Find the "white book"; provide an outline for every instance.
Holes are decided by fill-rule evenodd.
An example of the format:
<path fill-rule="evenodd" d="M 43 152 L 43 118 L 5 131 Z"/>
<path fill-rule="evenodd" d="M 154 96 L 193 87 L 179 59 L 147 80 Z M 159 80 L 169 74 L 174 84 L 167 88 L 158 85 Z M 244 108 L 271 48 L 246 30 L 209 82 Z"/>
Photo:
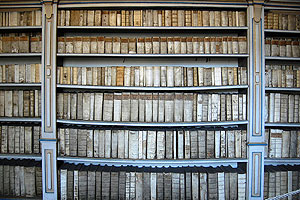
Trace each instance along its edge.
<path fill-rule="evenodd" d="M 99 153 L 99 157 L 101 158 L 104 158 L 105 156 L 105 131 L 103 130 L 99 130 L 99 149 L 98 147 L 99 151 L 98 149 Z"/>
<path fill-rule="evenodd" d="M 104 94 L 103 109 L 103 121 L 112 121 L 113 117 L 113 94 L 111 93 L 106 93 Z"/>
<path fill-rule="evenodd" d="M 112 135 L 111 130 L 105 130 L 104 137 L 104 150 L 105 148 L 104 157 L 107 158 L 111 158 L 111 141 Z"/>
<path fill-rule="evenodd" d="M 113 102 L 114 100 L 113 111 L 114 109 L 113 116 L 113 121 L 121 121 L 122 109 L 121 104 L 122 106 L 122 93 L 114 93 L 114 98 Z"/>
<path fill-rule="evenodd" d="M 184 93 L 184 122 L 192 122 L 193 120 L 193 94 L 191 93 Z"/>
<path fill-rule="evenodd" d="M 118 144 L 117 146 L 118 150 L 117 154 L 118 153 L 117 155 L 119 155 L 116 157 L 121 158 L 125 158 L 125 131 L 123 130 L 118 130 Z"/>
<path fill-rule="evenodd" d="M 280 113 L 281 115 L 280 110 L 281 106 L 280 105 L 280 93 L 275 93 L 275 98 L 274 109 L 275 107 L 274 112 L 274 122 L 280 122 Z"/>
<path fill-rule="evenodd" d="M 165 157 L 165 132 L 163 131 L 157 131 L 157 149 L 156 147 L 157 151 L 157 159 L 164 159 Z"/>
<path fill-rule="evenodd" d="M 289 156 L 291 140 L 289 139 L 291 139 L 290 136 L 290 131 L 285 131 L 285 129 L 282 133 L 282 145 L 281 149 L 282 153 L 282 158 L 288 158 L 290 155 Z"/>
<path fill-rule="evenodd" d="M 151 200 L 153 200 L 157 199 L 156 193 L 157 195 L 156 183 L 157 179 L 156 181 L 156 173 L 151 173 L 150 178 L 150 183 L 151 181 L 150 186 Z"/>
<path fill-rule="evenodd" d="M 166 93 L 165 96 L 165 106 L 164 104 L 165 110 L 165 122 L 173 122 L 174 120 L 174 94 L 170 93 Z"/>
<path fill-rule="evenodd" d="M 238 121 L 239 119 L 239 96 L 237 94 L 233 94 L 232 97 L 232 117 L 233 121 Z"/>
<path fill-rule="evenodd" d="M 183 86 L 183 67 L 174 67 L 174 76 L 175 86 Z"/>
<path fill-rule="evenodd" d="M 207 121 L 212 121 L 212 94 L 208 94 L 208 98 L 207 111 Z"/>
<path fill-rule="evenodd" d="M 125 158 L 129 158 L 129 130 L 125 130 L 124 138 L 125 136 L 124 143 L 125 141 L 124 148 L 125 148 L 124 155 Z"/>
<path fill-rule="evenodd" d="M 245 200 L 246 198 L 246 174 L 238 174 L 238 200 Z"/>
<path fill-rule="evenodd" d="M 174 67 L 170 66 L 165 67 L 167 68 L 166 73 L 166 82 L 168 87 L 173 87 L 174 85 Z"/>
<path fill-rule="evenodd" d="M 158 122 L 164 122 L 165 120 L 165 93 L 159 93 L 158 98 L 159 98 L 158 101 Z"/>
<path fill-rule="evenodd" d="M 95 120 L 99 120 L 100 121 L 102 120 L 103 104 L 103 93 L 95 93 Z"/>
<path fill-rule="evenodd" d="M 219 131 L 215 131 L 215 158 L 220 158 L 221 142 L 220 138 L 221 136 L 221 132 Z"/>
<path fill-rule="evenodd" d="M 184 132 L 182 130 L 178 130 L 180 131 L 177 131 L 177 136 L 178 140 L 177 145 L 178 145 L 178 149 L 177 153 L 178 159 L 183 159 L 184 157 Z"/>
<path fill-rule="evenodd" d="M 152 93 L 146 93 L 145 96 L 145 121 L 148 122 L 152 122 L 153 120 L 153 110 L 152 97 Z"/>
<path fill-rule="evenodd" d="M 139 94 L 137 93 L 131 93 L 130 98 L 132 99 L 125 100 L 125 97 L 124 99 L 124 103 L 126 106 L 129 100 L 130 102 L 130 121 L 133 122 L 137 122 L 139 119 Z"/>
<path fill-rule="evenodd" d="M 183 120 L 183 113 L 184 107 L 183 98 L 183 94 L 181 93 L 175 93 L 174 105 L 176 109 L 174 111 L 174 121 L 177 122 L 182 122 Z"/>
<path fill-rule="evenodd" d="M 184 158 L 187 159 L 191 158 L 191 142 L 190 135 L 190 131 L 184 131 L 184 137 L 185 135 L 184 140 L 184 154 L 185 152 Z"/>
<path fill-rule="evenodd" d="M 179 175 L 181 174 L 177 173 L 172 173 L 172 199 L 179 199 L 180 195 L 179 193 L 180 189 L 180 179 Z"/>
<path fill-rule="evenodd" d="M 275 105 L 275 93 L 270 93 L 269 96 L 269 118 L 268 122 L 274 122 L 274 117 L 275 113 L 274 115 Z"/>
<path fill-rule="evenodd" d="M 214 67 L 214 77 L 215 83 L 214 85 L 218 86 L 222 85 L 222 77 L 221 70 L 222 72 L 222 67 Z"/>
<path fill-rule="evenodd" d="M 83 120 L 89 120 L 90 118 L 90 107 L 91 93 L 83 93 Z"/>
<path fill-rule="evenodd" d="M 60 172 L 60 197 L 63 200 L 67 200 L 67 169 L 61 169 Z"/>
<path fill-rule="evenodd" d="M 101 131 L 97 130 L 94 130 L 94 134 L 93 137 L 94 135 L 93 142 L 93 151 L 94 149 L 93 153 L 94 158 L 95 157 L 99 157 L 99 132 Z"/>
<path fill-rule="evenodd" d="M 206 158 L 207 153 L 206 150 L 207 152 L 206 143 L 207 139 L 206 138 L 206 131 L 204 130 L 198 130 L 198 146 L 199 158 Z"/>
<path fill-rule="evenodd" d="M 138 131 L 138 159 L 143 159 L 143 131 Z"/>
<path fill-rule="evenodd" d="M 156 131 L 148 131 L 147 138 L 147 159 L 152 159 L 156 158 Z"/>
<path fill-rule="evenodd" d="M 218 175 L 218 199 L 221 200 L 225 199 L 225 177 L 224 172 L 219 172 Z"/>
<path fill-rule="evenodd" d="M 227 154 L 228 152 L 227 157 L 230 158 L 234 158 L 235 156 L 235 151 L 234 146 L 235 148 L 234 144 L 235 146 L 235 138 L 234 131 L 232 130 L 228 131 L 227 132 Z"/>
<path fill-rule="evenodd" d="M 196 159 L 194 158 L 198 158 L 198 132 L 196 130 L 192 130 L 191 132 L 190 130 L 190 141 L 191 145 L 190 143 L 191 154 L 191 158 Z"/>
<path fill-rule="evenodd" d="M 153 74 L 153 69 L 152 65 L 151 67 L 147 67 L 146 65 L 145 70 L 145 78 L 146 86 L 149 87 L 153 86 L 153 77 L 154 79 Z"/>
<path fill-rule="evenodd" d="M 94 120 L 94 115 L 95 101 L 95 95 L 96 94 L 92 93 L 90 95 L 90 109 L 89 107 L 90 112 L 89 116 L 89 120 Z"/>
<path fill-rule="evenodd" d="M 159 97 L 158 93 L 153 93 L 152 96 L 152 104 L 153 108 L 152 119 L 153 117 L 152 121 L 154 122 L 158 122 L 159 106 Z"/>
<path fill-rule="evenodd" d="M 118 130 L 112 130 L 111 146 L 111 157 L 113 158 L 117 158 L 118 154 Z"/>
<path fill-rule="evenodd" d="M 173 147 L 173 151 L 172 152 L 170 151 L 166 153 L 169 154 L 169 157 L 172 158 L 176 159 L 177 157 L 177 149 L 178 151 L 177 146 L 178 146 L 177 141 L 177 136 L 176 131 L 173 131 L 172 140 L 171 137 L 169 137 L 173 144 L 172 143 Z"/>
<path fill-rule="evenodd" d="M 125 67 L 124 70 L 124 86 L 130 86 L 130 84 L 131 78 L 130 80 L 131 67 Z M 144 86 L 140 84 L 139 86 Z M 141 71 L 140 74 L 141 76 Z"/>
<path fill-rule="evenodd" d="M 200 173 L 199 177 L 200 175 L 200 199 L 208 199 L 208 186 L 207 173 Z"/>
<path fill-rule="evenodd" d="M 139 120 L 137 121 L 144 122 L 145 120 L 145 97 L 146 99 L 145 93 L 139 93 L 139 100 L 138 107 L 139 105 L 138 109 L 139 113 L 138 111 L 139 116 Z"/>
<path fill-rule="evenodd" d="M 212 100 L 211 104 L 212 102 L 211 109 L 211 115 L 212 121 L 219 121 L 220 119 L 220 95 L 218 94 L 212 94 L 211 97 L 212 95 Z"/>
<path fill-rule="evenodd" d="M 139 135 L 138 131 L 129 131 L 129 150 L 128 155 L 129 153 L 129 158 L 134 159 L 138 159 L 139 155 L 138 152 L 139 154 Z"/>
<path fill-rule="evenodd" d="M 202 100 L 203 94 L 198 94 L 197 97 L 197 121 L 200 122 L 201 122 L 203 117 L 202 118 L 203 114 L 203 98 Z"/>
<path fill-rule="evenodd" d="M 241 130 L 237 130 L 233 131 L 235 132 L 235 157 L 237 158 L 241 158 L 242 156 L 241 148 L 242 146 L 242 139 Z"/>
<path fill-rule="evenodd" d="M 197 172 L 193 172 L 195 173 L 192 173 L 192 199 L 199 199 L 199 174 Z"/>
<path fill-rule="evenodd" d="M 161 67 L 155 66 L 153 68 L 153 86 L 155 87 L 159 87 L 160 85 L 160 76 L 161 78 L 160 72 L 160 68 Z"/>
<path fill-rule="evenodd" d="M 139 172 L 137 172 L 136 175 L 135 190 L 136 193 L 135 196 L 136 199 L 142 199 L 143 197 L 143 173 Z"/>

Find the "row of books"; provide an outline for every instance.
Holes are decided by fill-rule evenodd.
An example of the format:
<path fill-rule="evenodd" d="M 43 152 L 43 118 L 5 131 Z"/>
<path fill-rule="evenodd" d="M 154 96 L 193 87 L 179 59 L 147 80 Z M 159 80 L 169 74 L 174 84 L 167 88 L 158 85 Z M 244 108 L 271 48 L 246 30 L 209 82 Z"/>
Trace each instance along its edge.
<path fill-rule="evenodd" d="M 41 91 L 39 90 L 0 90 L 0 117 L 40 117 L 41 115 Z"/>
<path fill-rule="evenodd" d="M 265 12 L 264 21 L 264 25 L 265 29 L 288 30 L 300 30 L 300 15 L 295 13 L 287 13 L 275 12 L 271 11 L 273 12 Z"/>
<path fill-rule="evenodd" d="M 41 146 L 39 141 L 41 133 L 41 127 L 39 126 L 6 126 L 2 125 L 4 126 L 0 126 L 0 152 L 4 154 L 40 154 L 41 152 Z"/>
<path fill-rule="evenodd" d="M 300 155 L 300 141 L 298 141 L 298 137 L 300 136 L 300 131 L 292 130 L 271 129 L 266 129 L 265 132 L 265 140 L 268 145 L 267 147 L 266 145 L 266 151 L 265 156 L 271 158 L 298 158 Z"/>
<path fill-rule="evenodd" d="M 73 9 L 75 10 L 58 10 L 58 26 L 141 26 L 145 27 L 176 26 L 224 26 L 246 26 L 246 21 L 247 19 L 245 11 L 209 10 L 176 10 L 178 9 L 170 10 L 154 10 L 150 9 L 140 10 L 82 10 Z"/>
<path fill-rule="evenodd" d="M 299 41 L 297 38 L 296 40 L 286 39 L 270 38 L 266 38 L 265 43 L 265 56 L 271 56 L 290 57 L 300 57 L 300 48 Z"/>
<path fill-rule="evenodd" d="M 34 167 L 22 166 L 14 166 L 0 164 L 0 197 L 16 197 L 20 198 L 21 197 L 25 198 L 40 197 L 42 196 L 42 168 L 33 166 Z M 1 161 L 0 161 L 1 164 L 3 162 Z"/>
<path fill-rule="evenodd" d="M 167 87 L 198 86 L 209 86 L 232 85 L 247 85 L 247 67 L 201 67 L 163 66 L 136 66 L 126 67 L 122 66 L 102 67 L 71 67 L 63 66 L 61 67 L 57 67 L 57 84 L 85 85 L 118 86 L 132 86 L 149 87 L 153 86 L 158 87 Z"/>
<path fill-rule="evenodd" d="M 265 68 L 265 86 L 268 87 L 300 87 L 300 68 L 299 66 L 285 65 L 266 65 Z"/>
<path fill-rule="evenodd" d="M 131 93 L 127 92 L 119 93 L 79 93 L 57 93 L 57 115 L 58 119 L 69 119 L 107 121 L 140 122 L 174 122 L 219 121 L 233 121 L 246 120 L 247 97 L 246 94 L 209 94 L 187 93 Z"/>
<path fill-rule="evenodd" d="M 59 182 L 60 194 L 60 199 L 239 199 L 241 200 L 246 199 L 246 174 L 234 172 L 216 172 L 212 173 L 206 172 L 185 172 L 181 173 L 177 172 L 137 172 L 115 171 L 84 171 L 79 168 L 81 167 L 74 166 L 80 169 L 61 169 Z M 82 167 L 87 169 L 89 166 Z"/>
<path fill-rule="evenodd" d="M 288 193 L 289 192 L 295 191 L 299 189 L 300 183 L 300 179 L 299 175 L 300 175 L 299 171 L 281 171 L 279 166 L 277 170 L 271 169 L 264 173 L 264 199 L 270 198 Z M 300 198 L 299 194 L 294 194 L 289 197 L 289 199 L 291 199 L 296 200 Z"/>
<path fill-rule="evenodd" d="M 293 123 L 298 123 L 300 118 L 299 111 L 299 95 L 290 94 L 278 93 L 266 93 L 265 98 L 265 121 L 268 122 L 279 122 L 288 123 L 286 122 Z"/>
<path fill-rule="evenodd" d="M 141 131 L 135 130 L 95 130 L 60 128 L 58 131 L 59 142 L 58 147 L 60 156 L 66 156 L 95 157 L 103 158 L 136 159 L 185 159 L 226 158 L 247 158 L 246 145 L 246 130 L 211 131 L 199 130 L 187 130 L 167 131 L 145 130 Z"/>
<path fill-rule="evenodd" d="M 243 36 L 235 37 L 230 36 L 220 37 L 142 37 L 138 38 L 104 37 L 103 36 L 95 37 L 86 36 L 86 37 L 77 36 L 73 37 L 58 37 L 58 53 L 81 53 L 86 54 L 90 53 L 111 54 L 173 54 L 247 54 L 247 38 Z"/>
<path fill-rule="evenodd" d="M 39 9 L 35 10 L 29 11 L 7 11 L 5 12 L 1 11 L 0 14 L 0 27 L 15 26 L 41 26 L 42 24 L 42 11 Z"/>
<path fill-rule="evenodd" d="M 0 34 L 0 53 L 41 53 L 42 51 L 42 37 L 38 34 L 32 34 L 24 33 L 21 35 L 9 36 L 5 36 Z"/>
<path fill-rule="evenodd" d="M 41 64 L 9 64 L 7 65 L 0 65 L 0 83 L 41 83 Z"/>

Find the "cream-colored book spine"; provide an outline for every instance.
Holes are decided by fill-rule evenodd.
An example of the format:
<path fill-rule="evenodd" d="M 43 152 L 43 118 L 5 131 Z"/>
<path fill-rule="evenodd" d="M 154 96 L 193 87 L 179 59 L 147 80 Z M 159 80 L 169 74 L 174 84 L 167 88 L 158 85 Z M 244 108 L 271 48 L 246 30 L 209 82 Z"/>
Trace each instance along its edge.
<path fill-rule="evenodd" d="M 157 159 L 164 159 L 165 157 L 165 132 L 163 131 L 157 131 L 157 149 L 156 147 L 157 151 Z"/>
<path fill-rule="evenodd" d="M 105 93 L 103 99 L 103 121 L 112 121 L 113 117 L 112 115 L 113 111 L 113 101 L 114 95 L 111 93 Z"/>
<path fill-rule="evenodd" d="M 133 122 L 137 122 L 139 118 L 139 94 L 137 93 L 131 93 L 130 96 L 130 100 L 126 100 L 126 101 L 130 101 L 130 121 Z"/>
<path fill-rule="evenodd" d="M 137 131 L 129 131 L 129 158 L 134 159 L 138 159 L 139 157 L 139 132 Z"/>
<path fill-rule="evenodd" d="M 113 121 L 121 121 L 122 107 L 121 108 L 122 102 L 122 93 L 114 93 L 113 108 Z"/>
<path fill-rule="evenodd" d="M 111 139 L 111 158 L 117 158 L 118 148 L 118 131 L 116 130 L 112 130 L 111 133 L 112 134 Z"/>
<path fill-rule="evenodd" d="M 173 122 L 174 120 L 174 95 L 170 93 L 166 93 L 165 96 L 165 122 Z"/>
<path fill-rule="evenodd" d="M 147 131 L 147 159 L 152 159 L 156 158 L 156 131 Z"/>
<path fill-rule="evenodd" d="M 183 94 L 181 93 L 175 93 L 174 106 L 177 108 L 174 111 L 174 121 L 177 122 L 182 122 L 183 120 L 183 105 L 184 107 L 183 98 Z"/>
<path fill-rule="evenodd" d="M 117 146 L 118 150 L 117 154 L 118 156 L 116 157 L 121 158 L 125 158 L 125 134 L 124 130 L 118 130 L 118 144 Z"/>
<path fill-rule="evenodd" d="M 104 157 L 107 158 L 111 158 L 111 153 L 112 151 L 111 152 L 112 143 L 111 145 L 112 137 L 112 131 L 110 130 L 105 130 L 104 133 L 104 150 L 105 148 Z"/>

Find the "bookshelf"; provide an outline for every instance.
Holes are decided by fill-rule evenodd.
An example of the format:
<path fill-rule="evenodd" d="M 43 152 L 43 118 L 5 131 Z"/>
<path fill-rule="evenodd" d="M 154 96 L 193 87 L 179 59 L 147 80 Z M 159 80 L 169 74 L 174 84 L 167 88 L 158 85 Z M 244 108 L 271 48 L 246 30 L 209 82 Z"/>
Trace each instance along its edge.
<path fill-rule="evenodd" d="M 29 198 L 42 199 L 42 157 L 40 140 L 41 136 L 41 71 L 42 43 L 41 39 L 42 29 L 42 8 L 32 3 L 31 8 L 4 8 L 1 5 L 0 16 L 0 52 L 1 62 L 0 71 L 1 115 L 0 120 L 1 126 L 0 177 L 0 194 L 1 198 Z"/>
<path fill-rule="evenodd" d="M 58 37 L 57 72 L 57 120 L 59 143 L 57 148 L 58 160 L 71 164 L 85 164 L 115 167 L 121 165 L 124 169 L 150 167 L 150 171 L 164 167 L 166 174 L 171 172 L 172 168 L 177 168 L 179 174 L 186 167 L 213 167 L 229 166 L 237 168 L 239 164 L 247 164 L 246 141 L 246 130 L 248 123 L 246 116 L 248 101 L 248 61 L 249 57 L 247 45 L 238 44 L 239 38 L 247 43 L 248 26 L 224 26 L 225 33 L 219 34 L 220 27 L 212 26 L 181 27 L 127 26 L 60 26 L 58 21 L 57 33 Z M 227 101 L 229 107 L 234 104 L 236 110 L 225 113 L 225 108 L 221 108 L 220 102 L 215 105 L 220 108 L 213 117 L 201 110 L 197 111 L 193 106 L 202 109 L 202 103 L 195 103 L 203 98 L 208 99 Z M 237 48 L 242 48 L 232 53 L 226 53 L 230 47 L 223 49 L 216 54 L 213 46 L 216 39 L 227 46 L 227 39 L 231 42 L 233 37 Z M 208 185 L 199 190 L 182 192 L 182 195 L 199 197 L 201 191 L 205 197 L 208 189 Z M 84 110 L 91 109 L 89 116 L 78 116 L 78 112 L 86 102 L 89 98 L 94 98 Z M 60 190 L 63 194 L 67 186 L 66 169 L 61 168 L 61 185 Z M 192 180 L 188 174 L 182 175 L 181 184 L 190 184 Z M 231 194 L 245 196 L 244 189 L 237 187 Z M 167 187 L 164 192 L 154 191 L 150 196 L 163 195 L 168 199 Z M 212 148 L 206 150 L 202 145 L 214 146 L 215 142 L 220 144 L 220 150 Z M 179 111 L 168 115 L 168 106 Z M 160 182 L 144 182 L 152 188 Z M 84 45 L 90 40 L 91 49 L 86 51 Z M 204 80 L 206 76 L 213 76 L 213 82 Z M 96 106 L 98 101 L 103 101 L 103 109 Z M 198 185 L 198 174 L 194 174 L 194 183 Z M 150 181 L 142 179 L 140 173 L 135 181 Z M 68 11 L 63 9 L 58 9 L 58 16 L 63 13 Z M 210 31 L 216 38 L 206 38 Z M 146 195 L 145 191 L 138 191 L 136 187 L 135 192 Z M 134 170 L 129 172 L 134 176 L 139 174 Z M 243 8 L 238 11 L 245 14 L 247 9 Z M 111 191 L 109 195 L 123 195 Z M 88 173 L 87 178 L 93 180 L 93 176 Z M 76 143 L 79 149 L 69 146 Z M 207 119 L 202 119 L 201 115 L 208 115 Z M 87 8 L 84 12 L 95 12 Z M 105 49 L 99 48 L 99 43 L 103 45 Z M 69 43 L 73 40 L 73 50 Z M 160 174 L 156 174 L 152 176 L 159 178 Z M 172 186 L 174 194 L 178 192 Z M 225 144 L 228 136 L 229 145 Z M 182 99 L 188 95 L 190 99 Z M 221 121 L 221 113 L 225 114 Z M 100 12 L 106 12 L 104 7 Z M 102 187 L 102 197 L 105 192 Z M 85 102 L 81 103 L 82 96 Z M 76 44 L 79 50 L 75 50 Z M 112 102 L 112 108 L 108 102 Z M 189 105 L 193 107 L 183 108 Z M 236 184 L 233 178 L 232 183 Z M 229 181 L 229 176 L 225 178 Z M 197 121 L 197 112 L 199 116 Z"/>
<path fill-rule="evenodd" d="M 41 2 L 4 2 L 0 4 L 0 129 L 0 157 L 0 197 L 57 199 L 78 198 L 136 198 L 145 197 L 154 198 L 261 199 L 275 196 L 298 189 L 298 145 L 294 142 L 298 139 L 299 118 L 295 102 L 299 101 L 300 73 L 296 46 L 299 42 L 299 20 L 295 13 L 299 13 L 299 4 L 294 2 L 280 3 L 276 1 L 260 2 L 229 1 L 201 2 L 121 2 L 83 2 L 59 0 Z M 269 16 L 295 21 L 284 30 L 273 29 L 269 22 Z M 289 109 L 294 108 L 294 113 L 277 114 L 278 106 L 268 106 L 273 95 Z M 24 137 L 30 138 L 29 147 L 19 147 L 24 129 Z M 26 41 L 26 51 L 9 48 L 18 46 L 21 39 Z M 29 179 L 35 179 L 35 185 L 25 184 L 22 178 L 23 171 Z M 26 190 L 13 189 L 13 183 L 25 185 Z M 1 184 L 5 177 L 10 181 L 10 189 Z M 21 93 L 27 97 L 23 99 L 16 96 Z M 32 22 L 23 22 L 27 15 Z M 276 55 L 271 54 L 273 50 L 280 51 Z M 283 50 L 283 44 L 291 46 Z M 12 176 L 19 180 L 14 183 Z M 270 54 L 264 51 L 270 48 Z"/>
<path fill-rule="evenodd" d="M 264 24 L 265 46 L 264 44 L 265 52 L 264 58 L 265 68 L 265 90 L 266 94 L 265 109 L 265 140 L 268 145 L 265 150 L 264 198 L 267 198 L 280 195 L 297 190 L 298 184 L 295 178 L 299 179 L 297 170 L 299 161 L 297 153 L 298 149 L 297 132 L 299 125 L 299 120 L 297 112 L 298 105 L 299 85 L 298 80 L 299 56 L 297 51 L 297 47 L 299 38 L 299 23 L 291 23 L 293 20 L 299 18 L 298 12 L 292 8 L 282 8 L 278 9 L 271 6 L 264 9 L 265 17 Z M 277 96 L 277 102 L 273 104 L 273 97 Z M 280 186 L 285 183 L 289 183 L 288 187 Z M 298 194 L 294 194 L 292 198 L 298 198 Z M 280 99 L 288 97 L 287 101 Z M 270 44 L 268 39 L 272 39 Z M 286 21 L 286 18 L 291 19 Z M 279 50 L 278 55 L 276 50 Z M 280 110 L 278 114 L 278 107 Z M 285 109 L 287 105 L 287 111 Z M 274 112 L 274 116 L 271 114 Z M 275 40 L 271 38 L 276 38 Z"/>

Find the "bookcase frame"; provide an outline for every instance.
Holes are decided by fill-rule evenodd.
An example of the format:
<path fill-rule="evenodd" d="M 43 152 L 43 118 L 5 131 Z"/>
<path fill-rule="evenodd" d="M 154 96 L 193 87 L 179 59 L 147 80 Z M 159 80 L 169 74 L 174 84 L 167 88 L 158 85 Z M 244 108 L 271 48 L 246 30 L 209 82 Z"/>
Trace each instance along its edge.
<path fill-rule="evenodd" d="M 300 123 L 296 124 L 282 123 L 265 123 L 261 118 L 264 114 L 264 97 L 265 91 L 273 91 L 300 92 L 300 88 L 265 88 L 264 83 L 265 60 L 299 61 L 299 58 L 264 57 L 264 35 L 270 33 L 284 33 L 300 35 L 300 31 L 270 30 L 264 30 L 264 9 L 300 10 L 299 5 L 294 6 L 287 4 L 264 2 L 256 0 L 248 2 L 196 2 L 192 1 L 172 2 L 153 2 L 141 3 L 105 1 L 99 2 L 82 2 L 62 0 L 48 0 L 29 4 L 25 2 L 16 3 L 12 2 L 0 3 L 0 8 L 43 8 L 43 27 L 0 27 L 0 31 L 28 30 L 36 31 L 41 30 L 43 37 L 43 46 L 42 53 L 8 54 L 0 54 L 0 57 L 14 58 L 19 57 L 41 57 L 42 65 L 42 84 L 0 84 L 0 88 L 15 87 L 42 87 L 42 118 L 0 118 L 0 122 L 41 122 L 42 126 L 42 156 L 34 155 L 23 155 L 1 154 L 0 158 L 19 159 L 29 159 L 42 160 L 43 174 L 43 199 L 58 199 L 57 161 L 63 161 L 69 163 L 98 164 L 112 166 L 120 166 L 133 165 L 138 167 L 149 166 L 166 167 L 213 166 L 229 165 L 235 168 L 238 163 L 247 163 L 247 199 L 263 199 L 263 193 L 264 165 L 293 165 L 300 164 L 300 159 L 264 159 L 264 127 L 300 127 Z M 160 88 L 156 87 L 109 87 L 109 90 L 136 91 L 212 91 L 238 89 L 247 89 L 247 121 L 222 122 L 162 123 L 103 122 L 72 120 L 56 120 L 56 89 L 60 88 L 108 90 L 107 86 L 94 86 L 64 85 L 56 84 L 56 67 L 58 58 L 75 57 L 87 57 L 112 58 L 136 58 L 163 57 L 172 59 L 181 58 L 226 58 L 230 57 L 247 59 L 248 86 L 223 86 Z M 62 31 L 66 32 L 75 30 L 95 30 L 124 31 L 128 30 L 139 31 L 153 30 L 158 32 L 165 29 L 178 30 L 215 30 L 223 30 L 225 27 L 94 27 L 90 26 L 78 27 L 71 26 L 67 27 L 56 26 L 57 20 L 57 10 L 67 8 L 96 8 L 107 8 L 116 7 L 120 8 L 135 7 L 147 8 L 150 4 L 156 8 L 222 8 L 247 9 L 247 27 L 226 27 L 225 30 L 247 32 L 248 55 L 238 54 L 231 55 L 221 54 L 186 54 L 182 55 L 138 54 L 56 54 L 57 32 Z M 58 157 L 56 123 L 88 125 L 140 127 L 154 127 L 158 126 L 169 127 L 223 127 L 243 125 L 247 125 L 247 139 L 248 143 L 247 150 L 247 159 L 225 159 L 157 160 L 105 159 L 70 157 Z M 254 21 L 257 17 L 261 21 Z"/>

